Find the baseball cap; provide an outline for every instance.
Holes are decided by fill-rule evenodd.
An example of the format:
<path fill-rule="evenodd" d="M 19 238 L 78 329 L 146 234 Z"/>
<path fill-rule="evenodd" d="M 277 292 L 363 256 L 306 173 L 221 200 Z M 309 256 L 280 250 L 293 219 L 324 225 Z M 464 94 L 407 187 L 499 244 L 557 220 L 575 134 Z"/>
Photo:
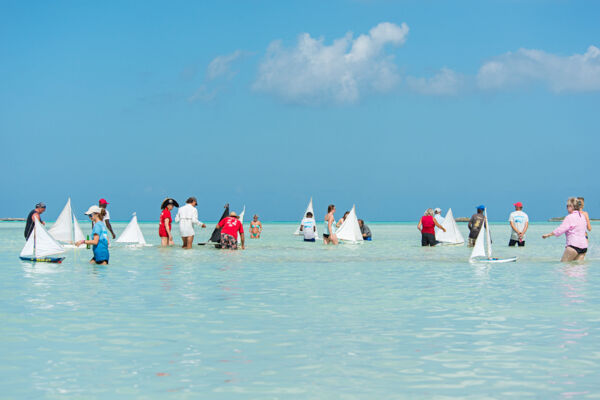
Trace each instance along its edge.
<path fill-rule="evenodd" d="M 484 210 L 485 208 L 485 206 L 484 205 L 481 205 L 477 206 L 477 209 L 480 210 Z"/>
<path fill-rule="evenodd" d="M 99 206 L 93 205 L 89 207 L 89 208 L 85 213 L 85 215 L 90 215 L 96 213 L 96 214 L 100 214 L 102 210 Z"/>
<path fill-rule="evenodd" d="M 104 204 L 108 205 L 109 203 L 103 198 L 99 200 L 99 204 Z"/>
<path fill-rule="evenodd" d="M 523 207 L 523 206 L 522 202 L 517 202 L 513 204 L 514 206 L 519 207 Z"/>
<path fill-rule="evenodd" d="M 45 210 L 46 206 L 45 203 L 41 202 L 40 202 L 36 204 L 35 208 L 44 208 Z"/>
<path fill-rule="evenodd" d="M 434 212 L 439 212 L 440 214 L 442 210 L 440 208 L 436 208 L 435 207 Z"/>

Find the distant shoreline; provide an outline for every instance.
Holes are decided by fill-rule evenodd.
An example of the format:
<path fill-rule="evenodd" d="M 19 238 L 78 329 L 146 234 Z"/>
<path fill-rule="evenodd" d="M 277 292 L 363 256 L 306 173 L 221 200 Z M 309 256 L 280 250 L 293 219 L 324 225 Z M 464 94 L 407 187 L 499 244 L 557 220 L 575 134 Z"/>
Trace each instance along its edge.
<path fill-rule="evenodd" d="M 25 218 L 0 218 L 0 221 L 25 221 Z"/>

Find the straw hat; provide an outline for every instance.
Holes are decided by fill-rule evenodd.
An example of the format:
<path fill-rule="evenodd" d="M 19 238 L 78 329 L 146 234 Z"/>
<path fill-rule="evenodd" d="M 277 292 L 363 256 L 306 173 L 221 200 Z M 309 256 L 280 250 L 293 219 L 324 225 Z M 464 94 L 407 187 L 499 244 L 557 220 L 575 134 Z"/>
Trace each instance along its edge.
<path fill-rule="evenodd" d="M 239 217 L 233 210 L 229 215 L 230 217 L 239 218 Z"/>

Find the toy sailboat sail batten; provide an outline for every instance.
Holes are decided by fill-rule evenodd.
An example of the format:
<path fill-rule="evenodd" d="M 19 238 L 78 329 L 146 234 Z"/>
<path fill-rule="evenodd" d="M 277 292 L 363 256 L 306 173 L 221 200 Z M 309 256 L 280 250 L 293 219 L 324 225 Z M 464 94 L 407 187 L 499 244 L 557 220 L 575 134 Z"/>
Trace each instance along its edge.
<path fill-rule="evenodd" d="M 69 198 L 65 206 L 52 226 L 48 231 L 51 236 L 58 241 L 64 243 L 72 244 L 85 238 L 76 218 L 72 210 L 71 199 Z"/>
<path fill-rule="evenodd" d="M 357 217 L 354 204 L 351 210 L 342 224 L 335 232 L 337 238 L 342 241 L 356 243 L 362 243 L 363 239 Z"/>
<path fill-rule="evenodd" d="M 446 230 L 446 232 L 440 229 L 439 232 L 436 227 L 436 240 L 442 244 L 460 244 L 464 243 L 464 239 L 459 229 L 453 216 L 452 210 L 448 208 L 448 211 L 444 219 L 442 225 Z"/>
<path fill-rule="evenodd" d="M 470 262 L 504 263 L 517 261 L 517 257 L 513 257 L 504 259 L 494 258 L 492 256 L 492 245 L 490 231 L 490 226 L 487 217 L 487 209 L 484 212 L 484 218 L 483 225 L 479 232 L 473 249 L 470 258 Z"/>
<path fill-rule="evenodd" d="M 144 237 L 142 232 L 138 223 L 137 217 L 134 211 L 132 218 L 129 223 L 125 229 L 116 241 L 120 243 L 126 243 L 136 245 L 146 246 L 147 244 Z"/>
<path fill-rule="evenodd" d="M 301 219 L 301 221 L 306 217 L 306 214 L 309 212 L 313 214 L 313 218 L 315 218 L 315 214 L 314 213 L 312 197 L 311 197 L 307 207 Z M 295 233 L 294 231 L 294 235 L 303 235 L 302 231 L 300 231 L 300 227 L 302 223 L 302 222 L 299 223 Z M 315 239 L 319 239 L 318 233 L 315 226 Z"/>
<path fill-rule="evenodd" d="M 58 258 L 50 257 L 48 256 L 59 254 L 64 252 L 64 248 L 52 237 L 37 218 L 34 224 L 34 228 L 20 254 L 20 258 L 25 261 L 52 262 L 60 263 L 64 258 Z"/>

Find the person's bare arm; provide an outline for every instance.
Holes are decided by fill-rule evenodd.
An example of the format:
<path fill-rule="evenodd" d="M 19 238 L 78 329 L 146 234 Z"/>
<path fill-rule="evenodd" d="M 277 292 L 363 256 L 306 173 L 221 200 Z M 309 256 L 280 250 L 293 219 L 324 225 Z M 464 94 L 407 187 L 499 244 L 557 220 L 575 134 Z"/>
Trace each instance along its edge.
<path fill-rule="evenodd" d="M 92 245 L 97 245 L 99 241 L 99 236 L 98 234 L 94 234 L 93 237 L 93 239 L 89 240 L 81 240 L 75 243 L 76 246 L 80 246 L 81 244 Z"/>
<path fill-rule="evenodd" d="M 446 229 L 440 224 L 439 223 L 434 217 L 433 219 L 435 226 L 441 229 L 445 232 L 446 232 Z"/>
<path fill-rule="evenodd" d="M 242 249 L 245 249 L 245 237 L 243 231 L 241 234 L 240 232 L 241 244 Z"/>
<path fill-rule="evenodd" d="M 418 230 L 422 232 L 422 219 L 420 219 L 417 226 Z"/>
<path fill-rule="evenodd" d="M 585 212 L 583 212 L 586 219 L 587 225 L 587 230 L 590 231 L 592 230 L 592 228 L 590 220 L 589 215 L 588 213 L 584 211 Z"/>
<path fill-rule="evenodd" d="M 520 233 L 517 228 L 515 224 L 513 223 L 515 222 L 511 220 L 510 223 L 510 227 L 511 225 L 512 230 L 518 234 L 520 234 Z"/>
<path fill-rule="evenodd" d="M 173 239 L 170 226 L 170 220 L 169 218 L 165 218 L 163 221 L 165 228 L 166 231 L 168 235 L 169 242 L 173 242 Z"/>
<path fill-rule="evenodd" d="M 523 230 L 521 234 L 521 235 L 525 235 L 525 234 L 528 229 L 528 222 L 526 222 Z"/>
<path fill-rule="evenodd" d="M 107 228 L 110 232 L 114 240 L 117 237 L 113 231 L 112 227 L 110 223 L 110 220 L 106 220 L 105 223 L 105 224 Z"/>

